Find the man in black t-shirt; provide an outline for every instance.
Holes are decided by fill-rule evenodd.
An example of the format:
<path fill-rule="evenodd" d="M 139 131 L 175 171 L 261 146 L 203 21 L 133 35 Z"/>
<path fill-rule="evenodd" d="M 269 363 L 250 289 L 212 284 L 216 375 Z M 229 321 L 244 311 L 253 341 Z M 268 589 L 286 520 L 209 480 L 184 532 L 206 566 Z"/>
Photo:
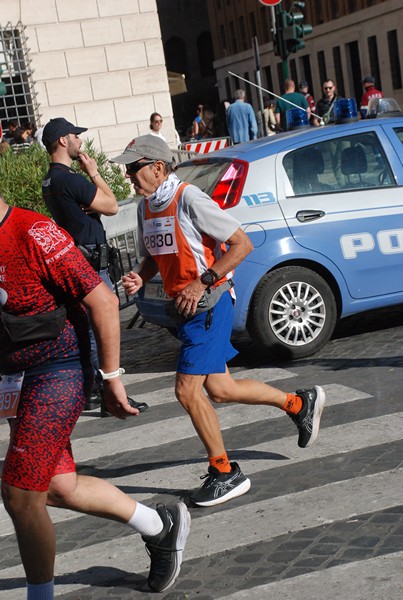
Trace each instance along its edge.
<path fill-rule="evenodd" d="M 106 234 L 101 221 L 100 215 L 112 216 L 118 212 L 118 206 L 114 193 L 99 173 L 96 161 L 86 153 L 79 150 L 83 142 L 78 136 L 88 128 L 78 127 L 60 117 L 49 121 L 43 129 L 42 141 L 51 157 L 49 169 L 42 183 L 42 192 L 44 201 L 56 223 L 67 231 L 106 284 L 113 289 L 108 270 L 108 258 L 109 250 L 106 241 Z M 91 330 L 91 359 L 96 372 L 99 367 L 99 362 L 95 338 Z M 72 170 L 71 166 L 74 160 L 79 161 L 81 168 L 89 177 L 91 181 L 79 173 Z M 95 388 L 92 403 L 88 402 L 86 408 L 95 408 L 98 403 L 94 397 L 99 390 Z M 141 411 L 148 407 L 144 402 L 139 404 L 131 400 L 133 406 Z M 109 416 L 108 412 L 101 408 L 101 416 Z"/>
<path fill-rule="evenodd" d="M 116 199 L 111 189 L 99 174 L 96 161 L 86 153 L 80 151 L 82 141 L 78 136 L 88 129 L 77 127 L 62 118 L 51 119 L 44 129 L 42 140 L 51 158 L 49 170 L 42 183 L 43 198 L 56 223 L 68 231 L 73 238 L 76 245 L 90 248 L 106 242 L 106 235 L 100 218 L 101 214 L 110 216 L 118 213 L 118 207 Z M 91 183 L 82 175 L 72 170 L 71 166 L 74 160 L 79 160 L 82 169 L 90 177 Z"/>

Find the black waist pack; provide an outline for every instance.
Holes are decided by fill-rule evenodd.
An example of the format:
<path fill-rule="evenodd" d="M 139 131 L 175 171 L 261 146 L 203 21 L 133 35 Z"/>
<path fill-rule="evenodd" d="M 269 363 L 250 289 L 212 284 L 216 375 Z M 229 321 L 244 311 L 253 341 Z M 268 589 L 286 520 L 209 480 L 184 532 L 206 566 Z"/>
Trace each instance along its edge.
<path fill-rule="evenodd" d="M 176 299 L 174 299 L 166 303 L 165 312 L 175 323 L 182 323 L 191 319 L 199 314 L 210 310 L 217 304 L 223 293 L 233 287 L 234 283 L 232 279 L 229 279 L 222 284 L 216 287 L 207 288 L 198 302 L 196 312 L 192 315 L 186 317 L 182 314 L 179 314 L 175 305 Z"/>
<path fill-rule="evenodd" d="M 65 306 L 61 305 L 55 310 L 34 315 L 24 316 L 19 316 L 8 313 L 0 309 L 0 316 L 3 326 L 11 341 L 15 343 L 32 342 L 32 343 L 47 340 L 56 339 L 64 329 L 67 311 Z"/>
<path fill-rule="evenodd" d="M 96 271 L 107 269 L 109 264 L 110 258 L 110 246 L 106 243 L 98 244 L 93 248 L 80 245 L 77 246 L 87 260 Z"/>

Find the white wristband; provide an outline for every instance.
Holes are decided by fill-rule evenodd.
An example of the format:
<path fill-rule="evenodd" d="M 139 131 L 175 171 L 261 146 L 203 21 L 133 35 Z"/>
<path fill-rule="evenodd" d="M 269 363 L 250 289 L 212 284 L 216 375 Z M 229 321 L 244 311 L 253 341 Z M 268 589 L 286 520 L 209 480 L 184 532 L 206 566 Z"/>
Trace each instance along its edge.
<path fill-rule="evenodd" d="M 116 371 L 108 373 L 104 373 L 101 369 L 98 369 L 99 372 L 102 378 L 102 380 L 107 380 L 111 379 L 116 378 L 125 373 L 125 369 L 124 368 L 120 368 L 116 370 Z"/>

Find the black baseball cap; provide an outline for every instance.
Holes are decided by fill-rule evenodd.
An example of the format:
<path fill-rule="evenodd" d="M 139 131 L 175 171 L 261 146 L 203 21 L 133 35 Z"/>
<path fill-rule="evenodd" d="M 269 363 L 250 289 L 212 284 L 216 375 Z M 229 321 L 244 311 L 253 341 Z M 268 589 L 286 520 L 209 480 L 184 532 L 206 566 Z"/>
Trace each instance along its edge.
<path fill-rule="evenodd" d="M 374 84 L 375 84 L 375 78 L 373 76 L 369 75 L 370 76 L 366 76 L 363 80 L 363 84 L 367 83 Z"/>
<path fill-rule="evenodd" d="M 69 122 L 62 117 L 52 119 L 45 125 L 42 136 L 42 140 L 46 148 L 48 148 L 57 140 L 61 137 L 65 136 L 69 134 L 80 134 L 88 130 L 87 128 L 78 127 Z"/>

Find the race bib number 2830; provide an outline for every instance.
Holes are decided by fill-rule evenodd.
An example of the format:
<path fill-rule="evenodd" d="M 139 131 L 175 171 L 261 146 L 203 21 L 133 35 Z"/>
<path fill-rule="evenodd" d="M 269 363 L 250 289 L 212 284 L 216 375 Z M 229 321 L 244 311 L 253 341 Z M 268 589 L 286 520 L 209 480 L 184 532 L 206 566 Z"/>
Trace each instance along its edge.
<path fill-rule="evenodd" d="M 144 243 L 150 255 L 159 255 L 177 253 L 178 250 L 175 232 L 175 219 L 172 215 L 167 217 L 155 218 L 145 220 L 144 224 L 143 235 Z"/>
<path fill-rule="evenodd" d="M 6 418 L 15 417 L 17 413 L 17 409 L 24 377 L 24 372 L 19 372 L 9 375 L 2 375 L 0 378 L 0 418 Z"/>

